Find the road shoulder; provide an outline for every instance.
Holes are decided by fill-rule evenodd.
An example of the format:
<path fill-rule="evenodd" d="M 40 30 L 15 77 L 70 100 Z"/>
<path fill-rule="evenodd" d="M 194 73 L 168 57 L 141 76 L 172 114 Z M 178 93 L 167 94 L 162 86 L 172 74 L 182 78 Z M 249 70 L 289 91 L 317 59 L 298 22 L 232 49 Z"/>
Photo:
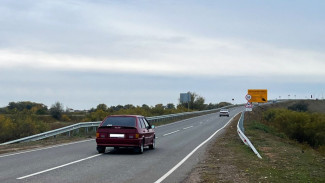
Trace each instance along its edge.
<path fill-rule="evenodd" d="M 235 157 L 235 153 L 231 149 L 227 148 L 230 139 L 235 139 L 239 141 L 240 140 L 236 132 L 236 126 L 239 119 L 240 115 L 237 115 L 224 130 L 224 132 L 222 133 L 209 144 L 205 153 L 204 158 L 200 161 L 183 182 L 184 183 L 194 183 L 209 182 L 213 182 L 217 180 L 221 182 L 248 182 L 244 175 L 246 174 L 231 163 L 232 159 Z"/>

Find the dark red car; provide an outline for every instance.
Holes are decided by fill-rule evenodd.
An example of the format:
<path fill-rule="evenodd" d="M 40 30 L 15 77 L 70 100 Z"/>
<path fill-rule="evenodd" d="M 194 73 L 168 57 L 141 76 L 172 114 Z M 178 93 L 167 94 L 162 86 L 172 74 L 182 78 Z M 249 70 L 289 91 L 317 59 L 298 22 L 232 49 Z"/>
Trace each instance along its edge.
<path fill-rule="evenodd" d="M 96 133 L 97 151 L 104 154 L 106 147 L 114 147 L 116 150 L 120 147 L 133 147 L 137 153 L 143 153 L 144 147 L 149 145 L 149 149 L 155 149 L 155 136 L 154 125 L 150 125 L 147 120 L 143 116 L 135 115 L 112 115 L 106 117 L 102 122 L 99 127 Z"/>

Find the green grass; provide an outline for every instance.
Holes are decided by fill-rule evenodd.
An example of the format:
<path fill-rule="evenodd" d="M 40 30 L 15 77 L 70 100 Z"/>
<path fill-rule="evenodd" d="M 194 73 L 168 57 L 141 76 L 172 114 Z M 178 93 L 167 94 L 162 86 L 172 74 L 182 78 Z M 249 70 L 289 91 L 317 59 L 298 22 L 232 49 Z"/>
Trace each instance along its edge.
<path fill-rule="evenodd" d="M 246 133 L 250 133 L 250 131 L 255 132 L 255 130 L 259 130 L 265 133 L 269 133 L 278 137 L 283 138 L 287 138 L 285 134 L 281 132 L 279 132 L 275 129 L 272 127 L 256 121 L 253 121 L 247 125 L 246 126 L 247 130 L 248 128 L 248 132 Z"/>
<path fill-rule="evenodd" d="M 253 112 L 245 114 L 245 133 L 259 152 L 263 159 L 259 159 L 248 146 L 244 145 L 238 136 L 236 126 L 238 119 L 233 121 L 228 127 L 224 135 L 220 137 L 208 148 L 206 158 L 197 166 L 196 171 L 198 171 L 200 176 L 200 182 L 271 182 L 282 183 L 292 182 L 297 183 L 314 182 L 318 183 L 325 182 L 325 157 L 319 152 L 305 144 L 301 144 L 288 138 L 282 133 L 280 133 L 273 128 L 259 122 L 261 118 L 260 111 L 256 110 Z"/>
<path fill-rule="evenodd" d="M 255 176 L 251 176 L 251 180 L 256 181 L 262 180 L 264 176 L 265 182 L 325 182 L 325 161 L 324 156 L 306 144 L 301 144 L 293 140 L 288 139 L 284 134 L 279 132 L 275 129 L 259 122 L 260 117 L 258 113 L 250 113 L 248 117 L 251 120 L 245 120 L 246 134 L 250 139 L 263 158 L 262 160 L 257 161 L 252 157 L 245 154 L 246 156 L 250 157 L 252 162 L 250 167 L 251 171 L 255 172 Z"/>
<path fill-rule="evenodd" d="M 251 157 L 245 151 L 245 155 L 251 159 L 250 170 L 256 174 L 251 176 L 251 180 L 259 180 L 264 177 L 267 177 L 268 182 L 325 182 L 325 171 L 324 160 L 322 156 L 317 152 L 311 148 L 301 145 L 296 142 L 286 139 L 280 138 L 272 134 L 259 130 L 247 130 L 247 133 L 250 134 L 250 138 L 259 152 L 264 159 L 256 161 L 256 157 Z M 255 156 L 251 151 L 250 153 Z"/>

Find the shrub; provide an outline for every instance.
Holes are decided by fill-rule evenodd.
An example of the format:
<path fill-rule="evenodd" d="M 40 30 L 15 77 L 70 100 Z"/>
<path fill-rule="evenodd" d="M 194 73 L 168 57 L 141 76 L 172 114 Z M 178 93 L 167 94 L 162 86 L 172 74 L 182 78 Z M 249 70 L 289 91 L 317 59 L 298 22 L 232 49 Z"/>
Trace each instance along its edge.
<path fill-rule="evenodd" d="M 48 124 L 38 120 L 36 116 L 29 113 L 23 112 L 18 112 L 20 113 L 13 114 L 8 117 L 3 115 L 0 115 L 0 142 L 4 142 L 24 137 L 47 131 L 49 128 Z"/>
<path fill-rule="evenodd" d="M 308 104 L 302 101 L 302 102 L 297 103 L 290 106 L 287 108 L 290 110 L 301 112 L 305 112 L 308 111 Z"/>
<path fill-rule="evenodd" d="M 14 134 L 15 125 L 12 120 L 12 119 L 5 117 L 7 116 L 1 115 L 0 116 L 0 142 L 4 142 L 12 139 Z"/>
<path fill-rule="evenodd" d="M 56 102 L 56 103 L 52 105 L 50 109 L 50 113 L 52 116 L 54 118 L 58 120 L 60 120 L 62 116 L 62 114 L 64 110 L 63 111 L 63 106 L 60 102 Z"/>
<path fill-rule="evenodd" d="M 68 122 L 72 120 L 65 114 L 61 116 L 63 117 L 61 118 L 63 122 L 64 121 Z"/>
<path fill-rule="evenodd" d="M 102 109 L 98 109 L 100 110 L 97 110 L 93 112 L 86 116 L 86 118 L 82 121 L 102 121 L 105 117 L 109 115 L 109 113 L 102 110 Z"/>
<path fill-rule="evenodd" d="M 270 109 L 263 113 L 264 124 L 265 123 L 272 126 L 280 131 L 285 133 L 289 138 L 297 140 L 301 143 L 306 142 L 312 147 L 317 148 L 325 144 L 325 114 L 316 113 L 298 112 L 285 109 Z"/>

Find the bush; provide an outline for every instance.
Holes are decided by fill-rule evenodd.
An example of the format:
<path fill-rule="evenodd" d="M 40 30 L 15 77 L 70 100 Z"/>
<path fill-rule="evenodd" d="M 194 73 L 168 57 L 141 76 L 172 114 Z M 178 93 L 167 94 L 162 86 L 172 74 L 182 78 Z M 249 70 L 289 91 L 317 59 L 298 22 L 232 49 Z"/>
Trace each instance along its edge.
<path fill-rule="evenodd" d="M 298 112 L 285 109 L 270 109 L 263 113 L 264 124 L 265 123 L 272 126 L 280 131 L 285 133 L 289 138 L 294 139 L 302 143 L 307 142 L 311 147 L 317 148 L 325 144 L 325 114 L 316 113 Z"/>
<path fill-rule="evenodd" d="M 72 120 L 65 114 L 61 116 L 63 117 L 62 118 L 61 117 L 62 121 L 68 122 Z"/>
<path fill-rule="evenodd" d="M 305 112 L 308 111 L 308 104 L 302 101 L 303 102 L 300 102 L 296 104 L 294 104 L 288 107 L 289 111 L 290 110 L 301 112 Z"/>
<path fill-rule="evenodd" d="M 21 112 L 12 115 L 8 117 L 9 116 L 0 115 L 0 142 L 4 142 L 24 137 L 47 131 L 49 128 L 48 124 L 38 120 L 36 116 L 29 113 Z"/>
<path fill-rule="evenodd" d="M 56 103 L 52 105 L 50 109 L 50 113 L 52 116 L 54 118 L 58 120 L 60 120 L 62 116 L 62 114 L 64 110 L 63 111 L 63 106 L 60 102 L 56 102 Z"/>
<path fill-rule="evenodd" d="M 17 126 L 13 123 L 12 119 L 5 117 L 7 116 L 1 115 L 0 116 L 0 142 L 5 142 L 11 140 L 13 138 L 15 126 Z"/>
<path fill-rule="evenodd" d="M 86 116 L 86 118 L 82 121 L 102 121 L 105 117 L 109 115 L 109 113 L 102 110 L 102 109 L 98 109 L 100 110 L 97 110 L 93 112 Z"/>

